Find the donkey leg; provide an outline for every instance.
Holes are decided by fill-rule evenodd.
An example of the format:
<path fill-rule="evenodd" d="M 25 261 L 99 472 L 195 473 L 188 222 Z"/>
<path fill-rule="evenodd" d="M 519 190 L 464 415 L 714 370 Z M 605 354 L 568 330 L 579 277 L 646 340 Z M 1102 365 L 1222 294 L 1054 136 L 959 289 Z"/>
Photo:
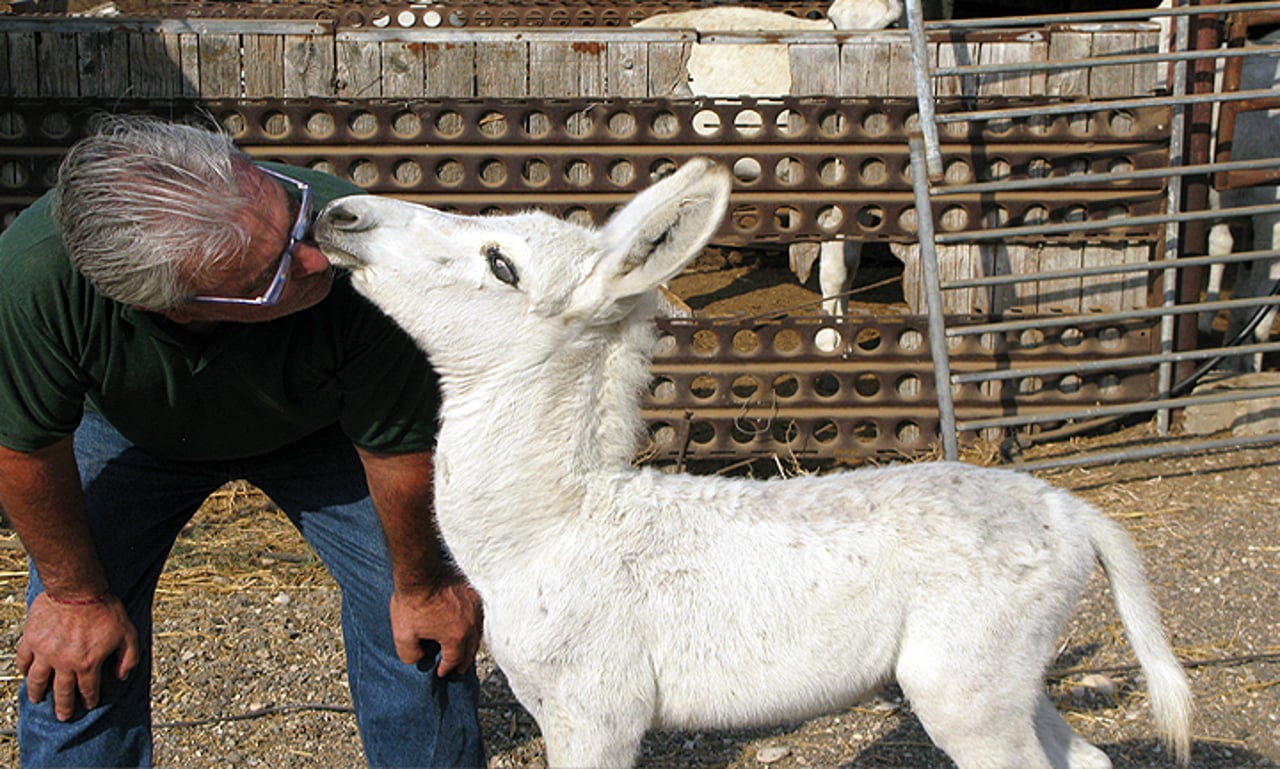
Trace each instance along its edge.
<path fill-rule="evenodd" d="M 1042 693 L 1037 707 L 1035 724 L 1038 737 L 1053 769 L 1112 769 L 1112 763 L 1107 755 L 1081 737 L 1062 717 L 1046 694 Z"/>

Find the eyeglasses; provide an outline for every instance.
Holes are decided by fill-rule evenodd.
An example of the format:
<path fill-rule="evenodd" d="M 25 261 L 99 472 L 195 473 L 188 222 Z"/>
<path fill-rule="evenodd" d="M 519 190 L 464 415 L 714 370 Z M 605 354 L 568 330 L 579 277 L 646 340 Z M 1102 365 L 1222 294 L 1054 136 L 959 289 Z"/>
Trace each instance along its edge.
<path fill-rule="evenodd" d="M 300 202 L 297 215 L 291 230 L 287 244 L 280 257 L 279 266 L 266 291 L 257 297 L 249 298 L 210 296 L 200 295 L 191 297 L 190 301 L 206 303 L 260 306 L 273 306 L 280 301 L 288 276 L 292 262 L 293 252 L 297 245 L 305 236 L 311 224 L 313 201 L 313 192 L 309 185 L 274 171 L 264 166 L 255 164 L 255 167 L 267 175 L 296 188 L 300 191 Z"/>

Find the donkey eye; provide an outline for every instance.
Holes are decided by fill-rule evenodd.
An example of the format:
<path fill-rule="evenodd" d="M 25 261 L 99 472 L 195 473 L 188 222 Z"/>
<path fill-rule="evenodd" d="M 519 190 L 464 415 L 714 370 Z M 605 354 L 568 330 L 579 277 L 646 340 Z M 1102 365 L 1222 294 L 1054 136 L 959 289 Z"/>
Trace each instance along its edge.
<path fill-rule="evenodd" d="M 514 266 L 495 244 L 485 247 L 485 255 L 491 272 L 498 280 L 514 287 L 518 285 L 519 277 Z"/>

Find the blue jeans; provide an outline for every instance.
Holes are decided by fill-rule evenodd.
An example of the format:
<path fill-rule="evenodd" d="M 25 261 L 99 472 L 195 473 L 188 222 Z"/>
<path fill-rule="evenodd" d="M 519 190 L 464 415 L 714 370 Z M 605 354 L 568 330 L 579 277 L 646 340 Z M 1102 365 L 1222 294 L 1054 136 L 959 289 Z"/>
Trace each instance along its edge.
<path fill-rule="evenodd" d="M 245 479 L 265 491 L 286 514 L 326 565 L 342 590 L 342 624 L 351 692 L 367 760 L 371 767 L 485 766 L 477 709 L 479 690 L 475 670 L 441 679 L 435 675 L 430 649 L 422 665 L 405 665 L 396 655 L 390 627 L 389 604 L 393 586 L 385 540 L 355 450 L 339 429 L 330 428 L 265 456 L 226 462 L 176 462 L 152 455 L 133 446 L 101 417 L 87 413 L 74 438 L 89 523 L 114 594 L 124 603 L 143 643 L 142 662 L 124 683 L 104 673 L 100 705 L 87 713 L 81 705 L 68 723 L 57 722 L 50 697 L 33 706 L 27 699 L 25 683 L 19 691 L 19 742 L 22 767 L 93 767 L 150 766 L 152 758 L 150 707 L 152 607 L 155 586 L 176 537 L 208 495 L 229 480 Z M 38 574 L 31 568 L 28 604 L 43 589 Z"/>

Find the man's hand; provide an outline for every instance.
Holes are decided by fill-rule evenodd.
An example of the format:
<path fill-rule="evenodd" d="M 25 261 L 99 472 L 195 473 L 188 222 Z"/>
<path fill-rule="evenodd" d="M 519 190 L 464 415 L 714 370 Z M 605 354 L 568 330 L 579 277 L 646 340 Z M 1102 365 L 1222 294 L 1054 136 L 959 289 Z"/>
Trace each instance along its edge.
<path fill-rule="evenodd" d="M 444 677 L 454 672 L 463 672 L 472 666 L 480 645 L 483 621 L 483 612 L 479 595 L 462 580 L 453 580 L 435 589 L 397 590 L 392 597 L 390 607 L 393 635 L 398 656 L 405 664 L 415 664 L 424 657 L 422 641 L 435 641 L 441 647 L 441 659 L 436 671 L 438 676 Z"/>
<path fill-rule="evenodd" d="M 64 722 L 73 716 L 77 694 L 89 710 L 98 704 L 102 669 L 111 657 L 115 656 L 112 674 L 123 681 L 139 663 L 141 651 L 137 633 L 120 601 L 111 595 L 98 602 L 77 605 L 59 604 L 42 592 L 34 601 L 28 613 L 25 629 L 17 648 L 16 661 L 20 673 L 25 677 L 30 701 L 38 704 L 51 690 L 57 719 Z"/>

